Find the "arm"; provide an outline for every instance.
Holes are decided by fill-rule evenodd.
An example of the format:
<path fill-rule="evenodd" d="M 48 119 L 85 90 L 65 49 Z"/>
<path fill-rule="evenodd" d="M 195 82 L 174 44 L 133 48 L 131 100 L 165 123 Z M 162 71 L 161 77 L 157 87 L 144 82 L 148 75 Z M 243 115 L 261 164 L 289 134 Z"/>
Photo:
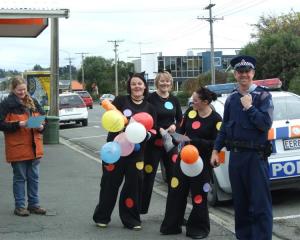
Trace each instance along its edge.
<path fill-rule="evenodd" d="M 26 122 L 23 121 L 19 122 L 20 121 L 12 122 L 6 122 L 5 120 L 7 116 L 9 113 L 8 104 L 6 100 L 6 99 L 2 101 L 0 105 L 0 131 L 9 132 L 14 132 L 18 130 L 21 126 L 24 127 L 26 123 Z"/>

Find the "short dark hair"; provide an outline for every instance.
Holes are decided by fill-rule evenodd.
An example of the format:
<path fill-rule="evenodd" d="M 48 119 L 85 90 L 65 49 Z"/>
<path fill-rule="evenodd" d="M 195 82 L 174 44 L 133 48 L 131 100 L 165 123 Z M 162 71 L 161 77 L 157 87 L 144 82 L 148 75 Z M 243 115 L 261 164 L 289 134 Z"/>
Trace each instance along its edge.
<path fill-rule="evenodd" d="M 217 94 L 209 90 L 208 88 L 204 87 L 200 87 L 196 92 L 201 100 L 207 100 L 209 105 L 213 100 L 214 102 L 217 98 Z"/>
<path fill-rule="evenodd" d="M 127 83 L 127 92 L 130 96 L 131 94 L 131 86 L 130 88 L 131 79 L 134 77 L 136 77 L 140 79 L 144 82 L 145 86 L 144 94 L 142 95 L 147 96 L 149 92 L 149 91 L 147 83 L 144 77 L 145 72 L 137 73 L 131 73 L 130 71 L 129 76 Z"/>

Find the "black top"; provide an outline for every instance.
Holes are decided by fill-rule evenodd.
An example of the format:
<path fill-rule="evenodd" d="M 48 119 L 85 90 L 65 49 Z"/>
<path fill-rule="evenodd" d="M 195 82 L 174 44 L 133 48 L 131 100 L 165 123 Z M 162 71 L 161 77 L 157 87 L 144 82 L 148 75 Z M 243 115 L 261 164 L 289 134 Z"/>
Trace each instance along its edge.
<path fill-rule="evenodd" d="M 191 144 L 197 147 L 200 155 L 203 160 L 204 164 L 204 168 L 208 168 L 211 154 L 215 140 L 221 125 L 222 118 L 218 113 L 214 111 L 207 117 L 203 118 L 199 116 L 197 111 L 193 110 L 193 108 L 188 108 L 184 115 L 183 122 L 179 132 L 188 136 L 191 140 Z"/>
<path fill-rule="evenodd" d="M 121 113 L 127 117 L 128 121 L 129 121 L 132 116 L 137 113 L 144 112 L 148 113 L 152 116 L 154 124 L 153 129 L 156 128 L 156 113 L 154 107 L 146 101 L 144 100 L 141 104 L 137 104 L 132 101 L 130 97 L 131 96 L 117 96 L 112 103 Z M 107 141 L 113 141 L 115 137 L 119 134 L 119 132 L 115 133 L 109 132 L 108 134 Z"/>
<path fill-rule="evenodd" d="M 175 124 L 178 129 L 182 120 L 182 112 L 181 107 L 177 98 L 174 96 L 170 94 L 168 98 L 163 98 L 158 95 L 157 92 L 154 92 L 149 95 L 148 100 L 155 108 L 157 116 L 157 129 L 162 128 L 167 129 L 170 125 Z"/>

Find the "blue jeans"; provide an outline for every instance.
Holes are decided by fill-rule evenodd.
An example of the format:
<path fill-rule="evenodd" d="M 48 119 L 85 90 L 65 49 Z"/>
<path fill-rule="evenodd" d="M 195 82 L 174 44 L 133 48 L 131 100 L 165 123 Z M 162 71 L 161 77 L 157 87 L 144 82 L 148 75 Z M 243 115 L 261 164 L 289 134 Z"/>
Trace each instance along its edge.
<path fill-rule="evenodd" d="M 28 207 L 35 207 L 39 206 L 38 188 L 39 178 L 39 166 L 40 160 L 37 159 L 33 160 L 20 161 L 11 163 L 13 170 L 13 190 L 15 201 L 15 208 L 25 208 L 25 182 L 27 182 L 27 187 Z"/>

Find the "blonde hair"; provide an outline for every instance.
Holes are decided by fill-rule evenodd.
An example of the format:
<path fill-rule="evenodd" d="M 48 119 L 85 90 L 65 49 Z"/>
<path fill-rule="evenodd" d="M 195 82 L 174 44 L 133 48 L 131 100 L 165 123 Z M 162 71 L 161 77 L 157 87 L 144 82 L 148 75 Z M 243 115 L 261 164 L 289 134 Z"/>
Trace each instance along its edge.
<path fill-rule="evenodd" d="M 16 88 L 18 85 L 25 84 L 25 85 L 27 84 L 25 80 L 20 76 L 15 76 L 10 79 L 11 83 L 11 92 L 13 92 Z M 36 107 L 33 100 L 30 95 L 29 95 L 27 91 L 26 94 L 23 100 L 22 104 L 33 111 L 36 111 Z"/>
<path fill-rule="evenodd" d="M 171 74 L 169 74 L 171 73 L 165 70 L 162 70 L 158 72 L 156 76 L 154 82 L 154 84 L 157 90 L 158 86 L 158 81 L 164 76 L 170 80 L 171 82 L 171 89 L 173 86 L 173 78 Z"/>

